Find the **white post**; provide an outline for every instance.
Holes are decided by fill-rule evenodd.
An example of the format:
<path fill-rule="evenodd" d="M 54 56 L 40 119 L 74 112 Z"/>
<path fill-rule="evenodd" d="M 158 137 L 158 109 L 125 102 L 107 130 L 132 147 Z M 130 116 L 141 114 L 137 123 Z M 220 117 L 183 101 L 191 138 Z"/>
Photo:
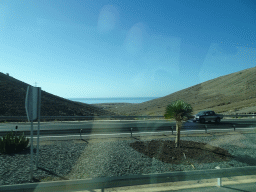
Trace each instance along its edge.
<path fill-rule="evenodd" d="M 221 178 L 217 178 L 217 186 L 220 187 L 222 186 L 222 182 Z"/>
<path fill-rule="evenodd" d="M 222 182 L 221 178 L 217 178 L 217 186 L 220 187 L 222 186 Z M 221 168 L 218 166 L 214 168 L 219 169 Z"/>

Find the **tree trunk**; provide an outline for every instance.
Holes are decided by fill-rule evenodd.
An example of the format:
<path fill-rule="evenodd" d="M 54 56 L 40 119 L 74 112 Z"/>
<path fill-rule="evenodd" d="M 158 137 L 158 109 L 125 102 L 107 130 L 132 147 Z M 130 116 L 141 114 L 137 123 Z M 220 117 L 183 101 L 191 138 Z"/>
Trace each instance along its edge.
<path fill-rule="evenodd" d="M 176 122 L 176 141 L 175 139 L 176 148 L 179 148 L 180 146 L 180 135 L 181 123 L 177 121 Z"/>

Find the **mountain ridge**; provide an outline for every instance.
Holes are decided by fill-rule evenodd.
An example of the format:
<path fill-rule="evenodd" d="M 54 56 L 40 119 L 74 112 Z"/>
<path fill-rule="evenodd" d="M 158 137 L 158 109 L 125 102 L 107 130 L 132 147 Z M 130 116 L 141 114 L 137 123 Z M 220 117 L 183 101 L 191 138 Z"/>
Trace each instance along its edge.
<path fill-rule="evenodd" d="M 105 105 L 105 108 L 113 112 L 124 115 L 162 115 L 165 113 L 165 109 L 167 105 L 176 100 L 181 99 L 188 103 L 192 105 L 195 114 L 201 110 L 213 110 L 219 113 L 229 114 L 233 114 L 237 113 L 242 110 L 249 109 L 250 107 L 249 113 L 256 113 L 256 67 L 252 67 L 244 70 L 229 74 L 221 76 L 193 86 L 186 88 L 165 96 L 152 100 L 143 103 L 132 105 L 124 105 L 120 104 L 118 108 L 114 108 L 113 106 L 109 106 Z"/>
<path fill-rule="evenodd" d="M 46 92 L 42 90 L 42 99 L 41 116 L 90 116 L 113 115 L 118 115 L 139 116 L 144 115 L 159 116 L 163 116 L 167 105 L 176 100 L 181 99 L 192 105 L 195 114 L 196 113 L 201 110 L 213 110 L 218 113 L 229 114 L 235 114 L 240 112 L 249 113 L 256 113 L 256 67 L 255 67 L 218 77 L 196 85 L 186 88 L 165 96 L 145 102 L 137 104 L 122 103 L 96 104 L 88 104 L 72 101 Z M 28 84 L 0 72 L 0 116 L 26 116 L 25 107 L 25 101 L 26 91 Z"/>
<path fill-rule="evenodd" d="M 111 115 L 115 115 L 115 113 L 107 111 L 99 107 L 94 106 L 87 104 L 72 101 L 46 92 L 42 90 L 41 93 L 41 116 L 90 116 Z M 25 105 L 25 100 L 27 87 L 30 84 L 25 83 L 6 74 L 0 72 L 0 116 L 26 116 Z"/>

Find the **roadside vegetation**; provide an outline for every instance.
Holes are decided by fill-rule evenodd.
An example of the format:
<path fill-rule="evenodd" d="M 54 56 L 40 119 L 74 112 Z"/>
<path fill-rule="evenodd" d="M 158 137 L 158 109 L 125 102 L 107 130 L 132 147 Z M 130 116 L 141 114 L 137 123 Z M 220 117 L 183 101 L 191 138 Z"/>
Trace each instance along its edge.
<path fill-rule="evenodd" d="M 169 105 L 166 108 L 164 116 L 167 119 L 174 119 L 176 122 L 176 136 L 175 141 L 169 140 L 158 140 L 140 141 L 136 141 L 130 144 L 131 147 L 137 151 L 148 156 L 153 159 L 155 158 L 163 162 L 173 164 L 184 165 L 188 165 L 195 169 L 195 164 L 202 163 L 211 163 L 225 161 L 230 161 L 233 157 L 228 151 L 222 148 L 213 146 L 210 145 L 201 141 L 200 142 L 188 141 L 180 141 L 180 131 L 182 127 L 183 122 L 187 121 L 191 117 L 193 110 L 191 105 L 181 100 L 178 100 L 173 102 Z"/>
<path fill-rule="evenodd" d="M 22 135 L 14 135 L 13 131 L 11 131 L 11 132 L 7 134 L 1 138 L 0 139 L 0 153 L 5 154 L 16 153 L 20 152 L 24 150 L 28 147 L 29 141 L 29 139 L 24 136 L 24 132 Z"/>
<path fill-rule="evenodd" d="M 180 147 L 180 131 L 182 127 L 182 123 L 185 121 L 186 121 L 191 117 L 193 110 L 193 109 L 190 104 L 186 103 L 185 102 L 181 100 L 178 100 L 171 103 L 171 104 L 166 107 L 166 111 L 164 115 L 165 118 L 167 119 L 174 118 L 176 122 L 176 139 L 175 141 L 176 147 Z"/>

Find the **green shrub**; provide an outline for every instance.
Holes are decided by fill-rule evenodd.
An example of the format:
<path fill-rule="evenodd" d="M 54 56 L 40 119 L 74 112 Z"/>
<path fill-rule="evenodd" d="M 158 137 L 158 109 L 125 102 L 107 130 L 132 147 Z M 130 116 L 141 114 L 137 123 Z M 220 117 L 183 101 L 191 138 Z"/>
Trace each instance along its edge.
<path fill-rule="evenodd" d="M 11 132 L 7 134 L 2 138 L 0 138 L 0 151 L 1 153 L 5 153 L 7 154 L 12 153 L 19 152 L 27 148 L 29 141 L 29 139 L 24 136 L 24 132 L 22 135 L 17 136 L 12 133 L 14 132 Z"/>

